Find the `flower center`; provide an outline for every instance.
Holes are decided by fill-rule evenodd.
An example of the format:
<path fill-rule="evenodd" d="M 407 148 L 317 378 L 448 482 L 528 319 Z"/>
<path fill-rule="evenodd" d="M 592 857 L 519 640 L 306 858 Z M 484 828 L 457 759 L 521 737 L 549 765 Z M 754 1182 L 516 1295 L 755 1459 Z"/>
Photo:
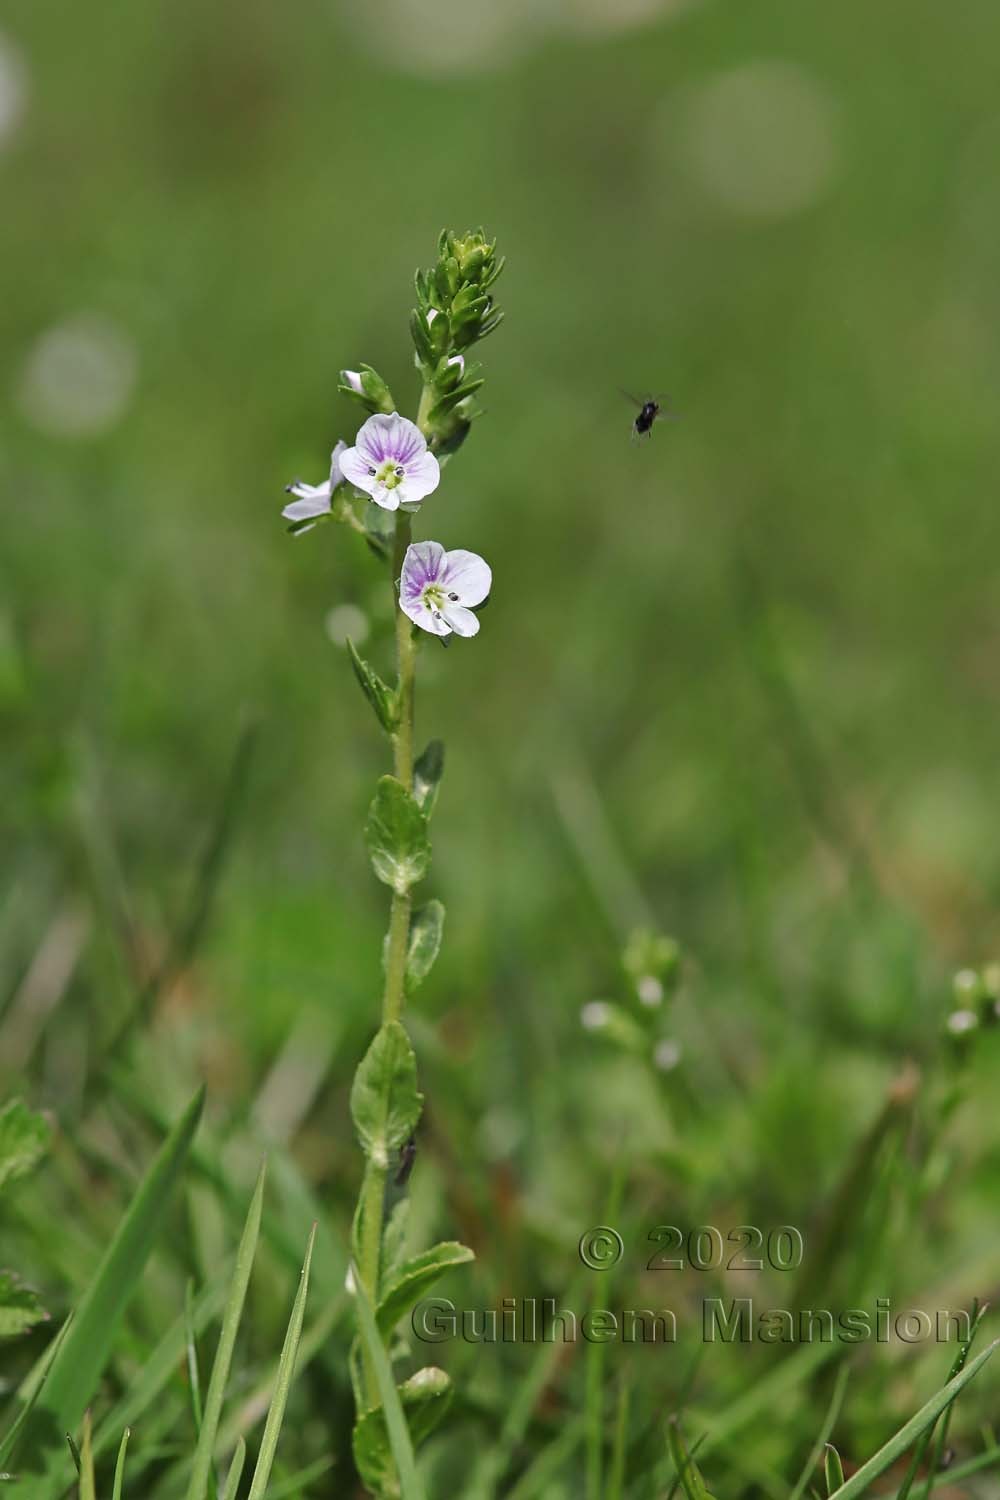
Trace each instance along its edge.
<path fill-rule="evenodd" d="M 375 478 L 380 485 L 389 490 L 396 489 L 405 477 L 405 470 L 403 466 L 392 460 L 387 460 L 378 469 L 370 468 L 369 472 L 371 476 Z"/>
<path fill-rule="evenodd" d="M 446 602 L 454 604 L 459 603 L 459 596 L 456 592 L 448 591 L 439 583 L 430 583 L 423 589 L 422 600 L 434 615 L 439 615 Z"/>

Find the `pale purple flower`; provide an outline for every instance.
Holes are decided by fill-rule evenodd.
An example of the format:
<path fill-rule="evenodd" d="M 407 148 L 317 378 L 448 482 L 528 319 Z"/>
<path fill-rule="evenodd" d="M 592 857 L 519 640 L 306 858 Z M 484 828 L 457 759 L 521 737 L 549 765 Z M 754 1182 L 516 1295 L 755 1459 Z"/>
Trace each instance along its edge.
<path fill-rule="evenodd" d="M 459 549 L 448 552 L 436 541 L 423 541 L 409 546 L 404 558 L 400 583 L 400 608 L 415 624 L 428 632 L 444 637 L 453 632 L 461 636 L 474 636 L 481 627 L 472 607 L 482 603 L 490 592 L 492 577 L 491 569 L 481 557 L 469 551 Z"/>
<path fill-rule="evenodd" d="M 370 496 L 376 504 L 389 510 L 416 508 L 422 499 L 437 487 L 440 475 L 438 461 L 427 449 L 426 440 L 416 425 L 395 413 L 388 415 L 377 414 L 370 417 L 359 430 L 354 447 L 347 449 L 340 458 L 341 470 L 347 479 Z"/>
<path fill-rule="evenodd" d="M 331 511 L 331 499 L 334 489 L 345 480 L 341 465 L 341 459 L 347 448 L 346 442 L 340 440 L 332 451 L 329 478 L 320 485 L 314 486 L 298 480 L 286 487 L 286 492 L 293 494 L 297 498 L 283 508 L 282 515 L 292 522 L 307 520 L 312 521 Z M 310 526 L 300 527 L 299 534 L 309 530 Z"/>

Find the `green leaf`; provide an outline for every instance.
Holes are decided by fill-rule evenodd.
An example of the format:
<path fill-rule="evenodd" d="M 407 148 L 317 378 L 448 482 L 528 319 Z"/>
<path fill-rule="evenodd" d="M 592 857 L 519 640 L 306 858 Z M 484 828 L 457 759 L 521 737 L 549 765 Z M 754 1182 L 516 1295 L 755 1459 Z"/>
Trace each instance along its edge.
<path fill-rule="evenodd" d="M 44 1321 L 48 1315 L 39 1302 L 37 1293 L 9 1271 L 0 1270 L 0 1338 L 11 1337 L 23 1333 L 39 1322 Z"/>
<path fill-rule="evenodd" d="M 362 690 L 372 707 L 381 726 L 387 733 L 393 734 L 398 726 L 398 707 L 397 696 L 359 655 L 351 639 L 347 637 L 346 642 L 348 653 L 355 676 Z"/>
<path fill-rule="evenodd" d="M 246 1457 L 246 1444 L 244 1438 L 240 1437 L 236 1446 L 224 1486 L 222 1500 L 236 1500 L 237 1493 Z"/>
<path fill-rule="evenodd" d="M 113 1482 L 112 1500 L 122 1500 L 125 1458 L 131 1433 L 130 1429 L 126 1428 L 123 1433 L 117 1456 Z"/>
<path fill-rule="evenodd" d="M 387 1427 L 390 1447 L 398 1478 L 401 1500 L 424 1500 L 423 1489 L 416 1470 L 412 1442 L 400 1398 L 393 1379 L 390 1362 L 378 1332 L 373 1311 L 356 1263 L 352 1268 L 356 1310 L 361 1340 L 375 1375 Z"/>
<path fill-rule="evenodd" d="M 827 1495 L 831 1496 L 837 1490 L 843 1486 L 845 1481 L 842 1463 L 837 1449 L 831 1443 L 827 1443 L 825 1447 L 824 1470 Z"/>
<path fill-rule="evenodd" d="M 376 1035 L 358 1068 L 352 1086 L 350 1103 L 353 1122 L 366 1155 L 373 1158 L 379 1167 L 388 1167 L 390 1152 L 399 1148 L 412 1134 L 420 1117 L 423 1100 L 417 1088 L 416 1060 L 406 1032 L 400 1023 L 393 1021 L 383 1026 Z"/>
<path fill-rule="evenodd" d="M 893 1464 L 956 1397 L 992 1355 L 1000 1340 L 996 1340 L 979 1354 L 971 1363 L 940 1390 L 871 1458 L 856 1471 L 847 1481 L 832 1492 L 831 1500 L 852 1500 L 863 1492 L 887 1469 Z"/>
<path fill-rule="evenodd" d="M 197 1296 L 189 1314 L 182 1312 L 157 1345 L 143 1360 L 142 1368 L 128 1383 L 127 1391 L 100 1423 L 94 1437 L 95 1458 L 99 1458 L 114 1445 L 118 1433 L 124 1428 L 131 1428 L 152 1408 L 167 1386 L 175 1377 L 178 1364 L 182 1361 L 189 1333 L 199 1336 L 218 1315 L 225 1303 L 229 1278 L 224 1266 Z"/>
<path fill-rule="evenodd" d="M 415 762 L 413 770 L 413 792 L 415 800 L 425 815 L 429 819 L 434 809 L 444 768 L 445 748 L 442 740 L 431 740 Z"/>
<path fill-rule="evenodd" d="M 408 953 L 406 963 L 406 979 L 408 987 L 416 987 L 427 977 L 437 957 L 441 944 L 445 914 L 445 908 L 439 900 L 433 899 L 414 913 L 411 922 Z"/>
<path fill-rule="evenodd" d="M 302 1332 L 311 1261 L 317 1226 L 313 1225 L 308 1242 L 299 1282 L 280 1358 L 273 1396 L 269 1408 L 257 1461 L 247 1500 L 263 1500 L 270 1476 L 294 1372 L 295 1361 Z"/>
<path fill-rule="evenodd" d="M 424 813 L 414 798 L 395 777 L 386 775 L 380 779 L 368 816 L 365 835 L 373 868 L 378 879 L 389 886 L 398 894 L 404 894 L 426 874 L 430 860 L 430 847 L 427 835 L 427 821 Z"/>
<path fill-rule="evenodd" d="M 701 1473 L 686 1447 L 677 1418 L 672 1416 L 668 1424 L 668 1440 L 671 1454 L 687 1500 L 712 1500 Z"/>
<path fill-rule="evenodd" d="M 79 1489 L 79 1500 L 96 1500 L 96 1490 L 93 1457 L 91 1441 L 91 1420 L 89 1410 L 85 1415 L 79 1465 L 80 1480 Z"/>
<path fill-rule="evenodd" d="M 172 1190 L 181 1173 L 201 1115 L 204 1089 L 198 1092 L 165 1141 L 134 1196 L 82 1300 L 46 1376 L 44 1387 L 24 1429 L 31 1460 L 41 1459 L 50 1468 L 57 1462 L 62 1469 L 61 1441 L 54 1448 L 54 1435 L 76 1430 L 93 1395 L 112 1348 L 127 1305 L 140 1282 L 147 1260 L 164 1225 Z M 34 1486 L 25 1482 L 22 1493 L 26 1500 Z"/>
<path fill-rule="evenodd" d="M 377 1311 L 377 1325 L 383 1338 L 387 1337 L 395 1326 L 412 1308 L 442 1274 L 453 1267 L 471 1261 L 475 1258 L 473 1250 L 457 1242 L 442 1242 L 405 1262 L 396 1270 L 382 1294 Z"/>
<path fill-rule="evenodd" d="M 399 1495 L 399 1486 L 392 1458 L 389 1435 L 381 1406 L 363 1413 L 355 1424 L 352 1443 L 356 1467 L 369 1490 L 381 1496 L 394 1497 Z M 398 1387 L 398 1395 L 415 1450 L 425 1440 L 439 1423 L 450 1405 L 453 1393 L 452 1383 L 445 1372 L 435 1367 L 424 1367 Z"/>
<path fill-rule="evenodd" d="M 258 1241 L 262 1209 L 266 1166 L 262 1164 L 242 1233 L 223 1317 L 220 1335 L 205 1401 L 204 1414 L 199 1433 L 185 1500 L 205 1500 L 213 1470 L 214 1449 L 232 1357 Z"/>
<path fill-rule="evenodd" d="M 52 1129 L 45 1117 L 28 1109 L 20 1098 L 9 1101 L 0 1112 L 0 1187 L 28 1173 L 44 1155 L 51 1141 Z"/>

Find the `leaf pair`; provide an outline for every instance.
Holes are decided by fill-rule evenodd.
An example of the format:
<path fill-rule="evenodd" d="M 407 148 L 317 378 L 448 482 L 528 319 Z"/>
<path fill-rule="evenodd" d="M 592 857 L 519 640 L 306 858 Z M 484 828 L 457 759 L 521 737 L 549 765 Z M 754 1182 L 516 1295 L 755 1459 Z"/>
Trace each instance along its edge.
<path fill-rule="evenodd" d="M 443 1242 L 403 1263 L 391 1278 L 374 1313 L 357 1275 L 358 1320 L 362 1340 L 375 1370 L 381 1405 L 360 1413 L 354 1429 L 352 1444 L 356 1466 L 368 1489 L 386 1500 L 420 1500 L 420 1489 L 413 1458 L 414 1449 L 433 1431 L 447 1410 L 453 1394 L 449 1376 L 435 1367 L 422 1368 L 396 1389 L 390 1361 L 384 1343 L 394 1328 L 446 1270 L 474 1259 L 472 1250 L 456 1242 Z"/>

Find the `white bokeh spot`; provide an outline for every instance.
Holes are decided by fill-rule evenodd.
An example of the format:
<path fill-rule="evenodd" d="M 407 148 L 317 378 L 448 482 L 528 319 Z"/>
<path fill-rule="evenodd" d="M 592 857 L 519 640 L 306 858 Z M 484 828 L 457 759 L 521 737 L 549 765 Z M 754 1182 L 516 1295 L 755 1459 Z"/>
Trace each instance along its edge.
<path fill-rule="evenodd" d="M 109 430 L 120 420 L 132 397 L 138 373 L 138 357 L 134 342 L 125 331 L 107 317 L 85 313 L 74 317 L 43 332 L 26 355 L 17 386 L 17 402 L 24 417 L 39 430 L 60 437 L 96 436 Z"/>
<path fill-rule="evenodd" d="M 828 192 L 837 176 L 841 155 L 841 131 L 838 107 L 823 85 L 802 67 L 788 62 L 767 60 L 748 63 L 710 78 L 695 89 L 686 101 L 680 139 L 687 169 L 705 195 L 732 212 L 762 219 L 788 217 L 809 208 Z"/>

